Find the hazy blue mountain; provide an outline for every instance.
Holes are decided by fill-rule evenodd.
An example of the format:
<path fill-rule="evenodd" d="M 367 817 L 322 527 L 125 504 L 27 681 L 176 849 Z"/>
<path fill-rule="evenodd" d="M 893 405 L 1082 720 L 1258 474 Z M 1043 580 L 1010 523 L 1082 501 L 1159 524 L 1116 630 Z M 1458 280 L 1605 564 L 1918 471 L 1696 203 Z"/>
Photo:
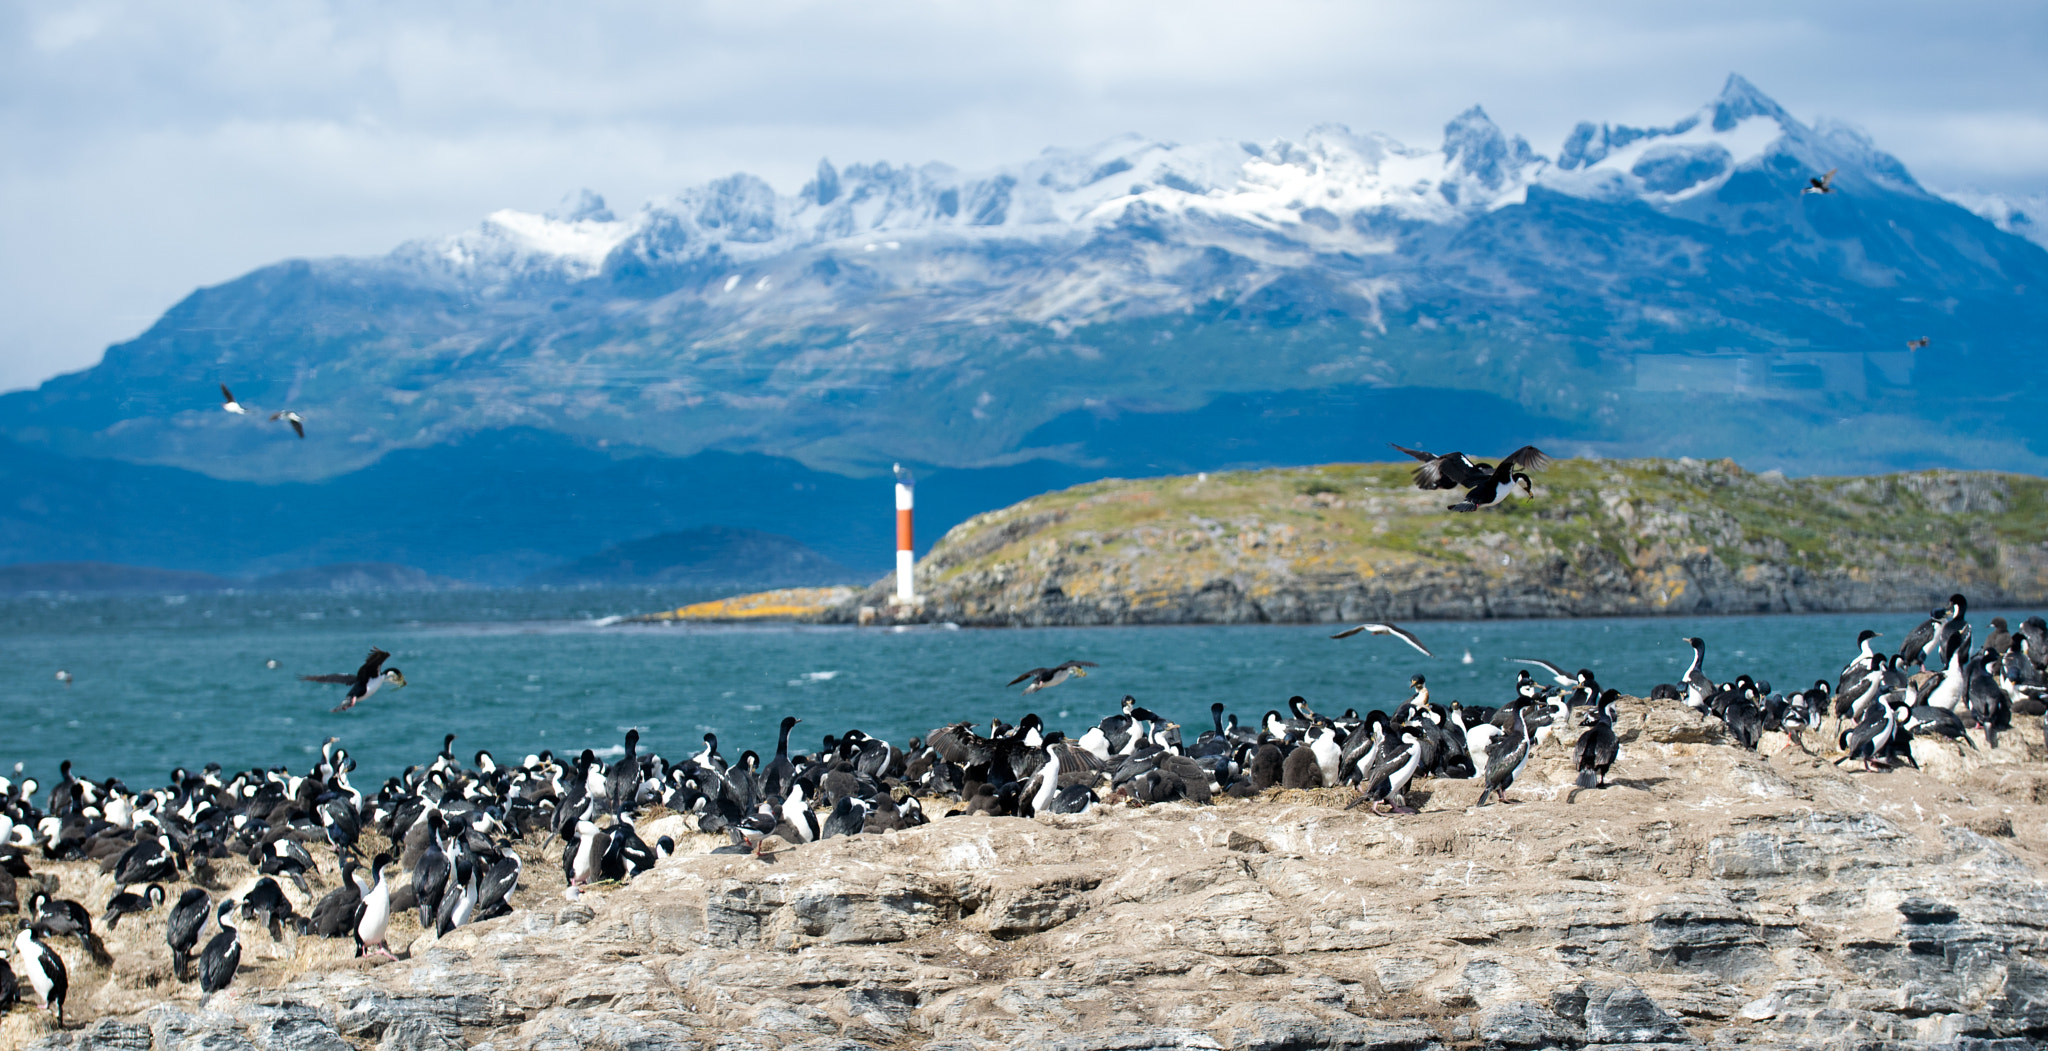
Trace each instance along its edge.
<path fill-rule="evenodd" d="M 254 590 L 321 591 L 328 592 L 422 591 L 461 587 L 464 583 L 451 578 L 433 575 L 414 567 L 385 562 L 345 562 L 267 574 L 251 581 L 248 587 Z"/>
<path fill-rule="evenodd" d="M 0 398 L 0 435 L 16 444 L 0 475 L 44 482 L 0 514 L 0 558 L 114 558 L 238 573 L 347 560 L 392 561 L 471 579 L 509 580 L 633 537 L 707 524 L 779 532 L 855 569 L 887 565 L 887 467 L 902 460 L 919 468 L 922 535 L 1041 488 L 1097 476 L 1386 456 L 1385 440 L 1497 452 L 1530 440 L 1562 453 L 1723 456 L 1798 473 L 1944 465 L 2048 469 L 2038 363 L 2048 323 L 2048 253 L 2004 212 L 2001 226 L 1921 187 L 1897 160 L 1845 125 L 1802 123 L 1737 76 L 1717 98 L 1666 127 L 1582 124 L 1549 156 L 1469 109 L 1428 149 L 1327 124 L 1296 140 L 1182 145 L 1125 137 L 988 171 L 828 162 L 793 196 L 741 173 L 616 216 L 588 191 L 546 216 L 502 210 L 471 231 L 413 242 L 380 259 L 289 260 L 194 294 L 94 368 Z M 289 406 L 307 418 L 304 442 L 259 416 Z M 217 381 L 261 412 L 255 419 L 219 412 Z M 171 535 L 197 522 L 218 523 L 196 547 Z M 1810 178 L 1832 170 L 1831 194 L 1801 193 Z"/>
<path fill-rule="evenodd" d="M 18 594 L 28 592 L 98 593 L 103 592 L 205 592 L 225 590 L 236 586 L 237 582 L 208 574 L 101 562 L 41 562 L 0 566 L 0 594 Z"/>
<path fill-rule="evenodd" d="M 523 583 L 542 586 L 615 586 L 647 584 L 768 588 L 809 585 L 867 583 L 868 579 L 789 537 L 759 531 L 712 526 L 656 535 L 609 546 L 594 554 L 535 574 Z"/>

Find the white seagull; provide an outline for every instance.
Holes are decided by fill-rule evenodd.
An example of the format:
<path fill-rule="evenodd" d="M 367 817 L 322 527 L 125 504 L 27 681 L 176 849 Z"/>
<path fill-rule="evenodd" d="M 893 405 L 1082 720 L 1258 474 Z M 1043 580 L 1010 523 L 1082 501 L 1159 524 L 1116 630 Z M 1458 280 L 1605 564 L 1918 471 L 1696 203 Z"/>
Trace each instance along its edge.
<path fill-rule="evenodd" d="M 1377 623 L 1367 623 L 1350 628 L 1329 637 L 1333 639 L 1343 639 L 1365 631 L 1375 635 L 1392 636 L 1399 638 L 1426 656 L 1434 656 L 1432 652 L 1425 647 L 1413 633 L 1396 625 Z"/>

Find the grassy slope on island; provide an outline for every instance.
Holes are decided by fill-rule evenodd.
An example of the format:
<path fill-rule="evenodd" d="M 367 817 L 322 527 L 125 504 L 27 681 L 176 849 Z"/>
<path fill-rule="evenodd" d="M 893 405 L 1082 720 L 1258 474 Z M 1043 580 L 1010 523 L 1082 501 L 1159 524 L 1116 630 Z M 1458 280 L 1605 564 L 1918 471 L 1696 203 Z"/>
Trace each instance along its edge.
<path fill-rule="evenodd" d="M 1923 608 L 1959 588 L 1986 602 L 2048 600 L 2048 479 L 2013 474 L 1929 471 L 1862 477 L 1789 479 L 1746 472 L 1732 462 L 1564 460 L 1536 473 L 1536 497 L 1474 514 L 1449 513 L 1453 494 L 1412 488 L 1409 464 L 1344 464 L 1134 480 L 1110 479 L 1044 495 L 971 519 L 946 535 L 917 569 L 927 619 L 1023 624 L 1167 622 L 1329 621 L 1367 616 L 1464 617 Z M 882 601 L 883 582 L 862 600 Z"/>

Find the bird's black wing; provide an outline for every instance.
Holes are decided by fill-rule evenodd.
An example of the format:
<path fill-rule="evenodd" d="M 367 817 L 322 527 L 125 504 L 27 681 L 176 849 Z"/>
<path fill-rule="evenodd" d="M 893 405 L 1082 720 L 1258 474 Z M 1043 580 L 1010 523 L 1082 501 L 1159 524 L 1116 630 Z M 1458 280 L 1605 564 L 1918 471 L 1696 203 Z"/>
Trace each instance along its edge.
<path fill-rule="evenodd" d="M 1041 668 L 1032 669 L 1009 681 L 1005 686 L 1013 686 L 1026 681 L 1049 673 L 1053 669 Z"/>
<path fill-rule="evenodd" d="M 236 400 L 223 381 L 219 386 L 225 402 L 231 403 Z"/>
<path fill-rule="evenodd" d="M 1407 448 L 1390 442 L 1390 446 L 1405 454 L 1419 461 L 1427 463 L 1437 458 L 1434 454 L 1419 450 Z"/>
<path fill-rule="evenodd" d="M 1548 465 L 1552 460 L 1549 456 L 1533 445 L 1525 445 L 1502 460 L 1500 467 L 1505 468 L 1516 468 L 1524 470 L 1534 470 Z"/>
<path fill-rule="evenodd" d="M 336 684 L 352 684 L 358 681 L 358 674 L 350 673 L 346 674 L 331 674 L 299 676 L 300 681 Z"/>
<path fill-rule="evenodd" d="M 391 655 L 387 652 L 374 647 L 367 656 L 364 663 L 357 674 L 360 679 L 365 681 L 380 674 L 381 665 Z"/>
<path fill-rule="evenodd" d="M 298 419 L 289 419 L 288 421 L 295 432 L 298 438 L 302 439 L 306 436 L 302 421 Z"/>
<path fill-rule="evenodd" d="M 1909 662 L 1918 662 L 1922 651 L 1934 638 L 1937 628 L 1936 621 L 1931 618 L 1924 621 L 1905 637 L 1897 653 L 1898 657 Z"/>
<path fill-rule="evenodd" d="M 1461 452 L 1452 452 L 1424 463 L 1412 473 L 1417 487 L 1423 489 L 1445 489 L 1470 485 L 1487 475 L 1483 472 L 1478 471 L 1472 461 Z"/>

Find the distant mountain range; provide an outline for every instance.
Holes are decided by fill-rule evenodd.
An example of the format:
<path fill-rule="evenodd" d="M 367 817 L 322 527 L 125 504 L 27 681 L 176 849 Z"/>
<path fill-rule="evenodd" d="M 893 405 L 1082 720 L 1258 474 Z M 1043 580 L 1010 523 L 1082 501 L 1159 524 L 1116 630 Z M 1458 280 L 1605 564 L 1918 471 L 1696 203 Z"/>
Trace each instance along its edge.
<path fill-rule="evenodd" d="M 393 561 L 468 580 L 512 581 L 634 537 L 708 525 L 780 533 L 862 573 L 889 561 L 887 467 L 900 460 L 919 469 L 922 536 L 1032 493 L 1097 477 L 1383 458 L 1386 440 L 1495 453 L 1528 441 L 1571 454 L 1733 456 L 1752 468 L 1811 474 L 1919 467 L 2048 468 L 2037 359 L 2048 327 L 2048 252 L 2026 207 L 1973 198 L 1978 213 L 1923 189 L 1897 160 L 1844 124 L 1804 124 L 1739 76 L 1715 100 L 1662 128 L 1582 124 L 1549 156 L 1472 109 L 1452 120 L 1435 149 L 1326 124 L 1298 140 L 1180 145 L 1128 137 L 988 171 L 828 162 L 793 196 L 741 173 L 616 216 L 587 190 L 545 216 L 501 210 L 472 231 L 407 244 L 382 259 L 289 260 L 194 294 L 93 368 L 0 398 L 1 560 L 100 559 L 242 574 L 350 560 Z M 218 410 L 217 381 L 260 411 L 242 418 Z M 285 407 L 306 417 L 306 440 L 261 417 Z M 1829 170 L 1831 193 L 1800 192 Z"/>
<path fill-rule="evenodd" d="M 654 584 L 659 585 L 773 587 L 796 585 L 868 583 L 868 579 L 791 538 L 754 530 L 704 527 L 609 546 L 595 554 L 536 574 L 523 582 L 532 586 L 608 586 Z"/>
<path fill-rule="evenodd" d="M 386 563 L 348 563 L 311 567 L 242 581 L 211 574 L 99 562 L 42 562 L 0 566 L 0 595 L 36 592 L 102 593 L 107 592 L 203 592 L 233 590 L 264 591 L 325 591 L 348 592 L 395 590 L 436 590 L 465 586 L 459 581 L 433 576 L 411 567 Z"/>

